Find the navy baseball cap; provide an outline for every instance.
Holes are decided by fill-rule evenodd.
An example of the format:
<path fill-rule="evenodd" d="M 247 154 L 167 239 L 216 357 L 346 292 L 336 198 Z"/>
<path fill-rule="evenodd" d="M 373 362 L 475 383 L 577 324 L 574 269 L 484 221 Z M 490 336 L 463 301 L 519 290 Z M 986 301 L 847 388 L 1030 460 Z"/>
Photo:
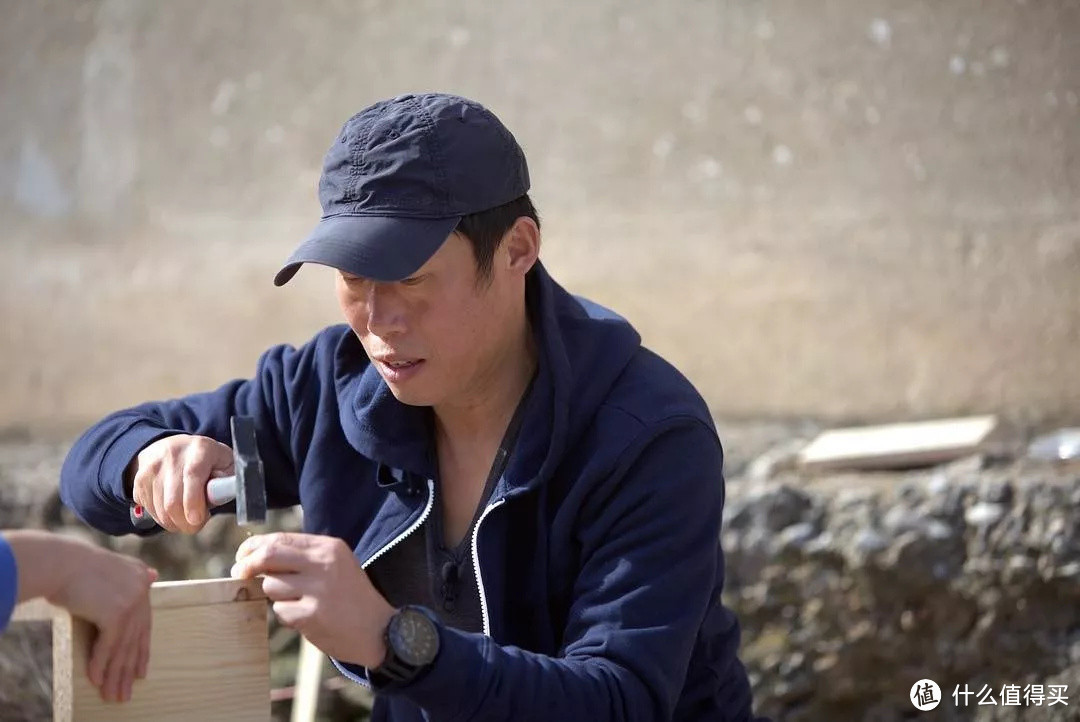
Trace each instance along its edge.
<path fill-rule="evenodd" d="M 318 192 L 323 213 L 320 222 L 274 277 L 275 286 L 286 284 L 303 263 L 320 263 L 355 275 L 381 281 L 396 281 L 410 276 L 434 254 L 464 216 L 505 204 L 527 193 L 530 183 L 524 153 L 510 132 L 490 111 L 472 100 L 453 95 L 433 93 L 403 95 L 373 104 L 348 120 L 325 156 Z"/>

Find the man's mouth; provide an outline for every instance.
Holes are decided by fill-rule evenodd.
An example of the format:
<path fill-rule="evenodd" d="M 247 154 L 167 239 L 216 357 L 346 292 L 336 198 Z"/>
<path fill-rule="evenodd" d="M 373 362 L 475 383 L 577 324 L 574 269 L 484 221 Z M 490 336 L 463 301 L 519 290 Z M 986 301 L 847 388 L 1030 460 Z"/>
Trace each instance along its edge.
<path fill-rule="evenodd" d="M 390 357 L 376 357 L 375 359 L 382 368 L 384 377 L 390 381 L 402 381 L 416 371 L 417 368 L 424 363 L 424 359 L 414 358 Z"/>

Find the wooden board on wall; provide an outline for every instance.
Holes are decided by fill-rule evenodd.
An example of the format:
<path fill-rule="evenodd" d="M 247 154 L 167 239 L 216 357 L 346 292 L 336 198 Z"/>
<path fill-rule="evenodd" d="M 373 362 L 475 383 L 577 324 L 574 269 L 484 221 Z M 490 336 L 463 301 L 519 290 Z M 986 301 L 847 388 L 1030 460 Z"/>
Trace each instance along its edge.
<path fill-rule="evenodd" d="M 798 454 L 799 465 L 808 470 L 883 469 L 924 466 L 953 460 L 976 452 L 989 440 L 997 425 L 995 416 L 975 416 L 960 418 L 829 430 L 822 433 Z"/>

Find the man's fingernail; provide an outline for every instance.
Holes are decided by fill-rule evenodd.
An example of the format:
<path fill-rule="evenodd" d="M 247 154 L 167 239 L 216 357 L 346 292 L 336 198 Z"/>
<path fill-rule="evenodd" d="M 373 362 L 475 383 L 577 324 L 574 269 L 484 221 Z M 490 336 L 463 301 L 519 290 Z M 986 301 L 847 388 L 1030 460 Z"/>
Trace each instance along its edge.
<path fill-rule="evenodd" d="M 251 554 L 259 545 L 261 541 L 260 536 L 253 536 L 245 539 L 238 547 L 235 557 L 237 561 Z"/>

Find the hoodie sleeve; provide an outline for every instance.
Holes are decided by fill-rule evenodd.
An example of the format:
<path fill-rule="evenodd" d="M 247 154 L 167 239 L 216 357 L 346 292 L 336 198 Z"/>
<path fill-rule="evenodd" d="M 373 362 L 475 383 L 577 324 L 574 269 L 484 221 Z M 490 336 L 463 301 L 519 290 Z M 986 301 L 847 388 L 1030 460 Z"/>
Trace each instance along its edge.
<path fill-rule="evenodd" d="M 10 546 L 2 534 L 0 534 L 0 633 L 5 630 L 13 613 L 18 591 L 18 575 L 15 557 Z"/>
<path fill-rule="evenodd" d="M 123 484 L 124 471 L 138 452 L 155 440 L 174 434 L 203 435 L 231 446 L 230 418 L 235 414 L 254 417 L 259 452 L 264 465 L 268 506 L 280 508 L 298 503 L 297 476 L 297 455 L 303 451 L 296 443 L 304 425 L 303 413 L 319 401 L 307 397 L 319 394 L 320 374 L 333 374 L 331 327 L 299 349 L 284 345 L 271 348 L 260 357 L 255 376 L 247 380 L 234 380 L 211 392 L 194 394 L 173 400 L 147 403 L 109 415 L 88 429 L 72 446 L 61 469 L 60 498 L 84 523 L 112 535 L 136 532 L 128 517 L 130 502 Z M 331 363 L 319 357 L 331 356 Z"/>
<path fill-rule="evenodd" d="M 487 636 L 441 627 L 442 647 L 432 669 L 411 684 L 381 693 L 403 696 L 424 709 L 432 721 L 570 720 L 652 722 L 671 719 L 684 684 L 695 641 L 707 613 L 718 605 L 723 572 L 719 536 L 723 503 L 722 450 L 714 433 L 698 420 L 661 434 L 621 466 L 582 510 L 582 564 L 564 633 L 564 647 L 556 657 L 498 645 Z M 711 642 L 724 650 L 720 656 L 735 657 L 738 631 L 735 627 L 727 639 Z M 730 665 L 731 659 L 712 659 L 718 674 Z M 730 720 L 749 712 L 732 708 Z"/>

